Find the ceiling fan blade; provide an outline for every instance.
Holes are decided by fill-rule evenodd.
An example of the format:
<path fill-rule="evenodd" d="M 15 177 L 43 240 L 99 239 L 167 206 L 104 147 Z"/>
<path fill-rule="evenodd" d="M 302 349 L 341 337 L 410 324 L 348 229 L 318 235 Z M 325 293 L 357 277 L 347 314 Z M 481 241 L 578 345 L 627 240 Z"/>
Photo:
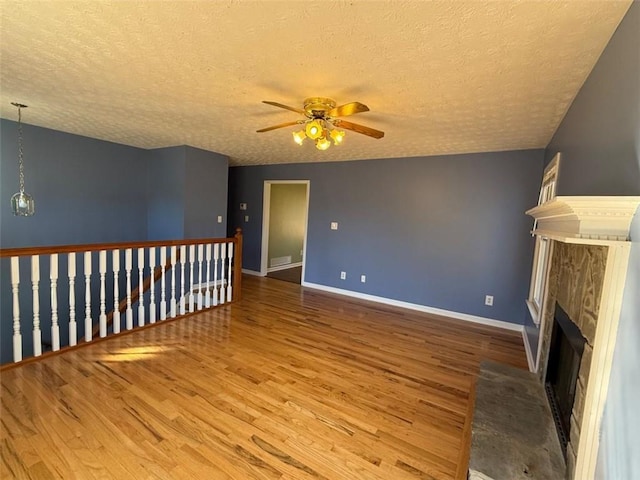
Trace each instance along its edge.
<path fill-rule="evenodd" d="M 306 114 L 304 110 L 298 108 L 285 105 L 277 102 L 269 101 L 263 101 L 263 103 L 267 104 L 281 108 L 288 110 L 304 115 Z"/>
<path fill-rule="evenodd" d="M 384 137 L 384 132 L 382 131 L 354 123 L 339 119 L 334 119 L 330 121 L 337 127 L 340 127 L 349 130 L 372 137 L 378 139 Z"/>
<path fill-rule="evenodd" d="M 292 121 L 265 128 L 256 131 L 259 133 L 265 132 L 277 129 L 295 125 L 305 123 L 305 120 L 299 120 L 295 121 Z"/>
<path fill-rule="evenodd" d="M 370 109 L 365 105 L 359 102 L 352 102 L 333 108 L 326 114 L 330 117 L 336 117 L 347 116 L 368 111 Z"/>

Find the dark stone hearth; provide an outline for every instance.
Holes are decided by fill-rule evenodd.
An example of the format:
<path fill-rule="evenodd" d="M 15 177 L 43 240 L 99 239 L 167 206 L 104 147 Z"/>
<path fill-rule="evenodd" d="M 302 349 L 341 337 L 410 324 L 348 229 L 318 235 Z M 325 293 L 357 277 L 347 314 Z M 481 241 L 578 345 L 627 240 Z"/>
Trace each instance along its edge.
<path fill-rule="evenodd" d="M 492 362 L 482 362 L 476 386 L 476 397 L 472 431 L 472 441 L 469 465 L 469 479 L 521 480 L 538 480 L 562 479 L 565 475 L 565 465 L 552 416 L 543 387 L 535 374 L 516 368 Z"/>

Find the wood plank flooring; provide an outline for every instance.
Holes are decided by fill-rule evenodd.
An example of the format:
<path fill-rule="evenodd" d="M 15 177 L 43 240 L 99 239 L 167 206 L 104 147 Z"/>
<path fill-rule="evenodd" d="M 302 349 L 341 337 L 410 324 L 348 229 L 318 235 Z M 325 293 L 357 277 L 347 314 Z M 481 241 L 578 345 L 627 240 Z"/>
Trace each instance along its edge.
<path fill-rule="evenodd" d="M 267 277 L 298 284 L 301 284 L 302 266 L 299 266 L 275 271 L 267 273 Z"/>
<path fill-rule="evenodd" d="M 327 294 L 276 280 L 245 276 L 243 284 L 244 299 L 239 303 L 113 339 L 3 372 L 1 380 L 0 478 L 129 479 L 261 479 L 400 480 L 465 478 L 471 391 L 480 359 L 487 358 L 525 368 L 526 362 L 520 334 Z"/>

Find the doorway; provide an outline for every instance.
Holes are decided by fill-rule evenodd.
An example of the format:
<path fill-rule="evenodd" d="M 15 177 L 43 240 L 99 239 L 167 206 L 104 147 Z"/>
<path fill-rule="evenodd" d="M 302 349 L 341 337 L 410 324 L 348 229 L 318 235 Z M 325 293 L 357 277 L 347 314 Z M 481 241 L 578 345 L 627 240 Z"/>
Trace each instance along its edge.
<path fill-rule="evenodd" d="M 300 284 L 304 280 L 307 236 L 307 228 L 310 180 L 266 180 L 264 184 L 263 215 L 261 265 L 261 274 L 271 277 Z"/>

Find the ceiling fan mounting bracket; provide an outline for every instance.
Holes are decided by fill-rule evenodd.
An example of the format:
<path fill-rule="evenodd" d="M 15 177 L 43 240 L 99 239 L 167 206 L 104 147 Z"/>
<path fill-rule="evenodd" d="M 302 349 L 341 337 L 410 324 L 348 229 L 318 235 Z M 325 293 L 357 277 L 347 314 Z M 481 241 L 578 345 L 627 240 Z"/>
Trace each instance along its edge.
<path fill-rule="evenodd" d="M 304 100 L 304 110 L 309 118 L 325 118 L 328 112 L 336 107 L 336 102 L 330 98 L 322 97 L 309 97 Z"/>

